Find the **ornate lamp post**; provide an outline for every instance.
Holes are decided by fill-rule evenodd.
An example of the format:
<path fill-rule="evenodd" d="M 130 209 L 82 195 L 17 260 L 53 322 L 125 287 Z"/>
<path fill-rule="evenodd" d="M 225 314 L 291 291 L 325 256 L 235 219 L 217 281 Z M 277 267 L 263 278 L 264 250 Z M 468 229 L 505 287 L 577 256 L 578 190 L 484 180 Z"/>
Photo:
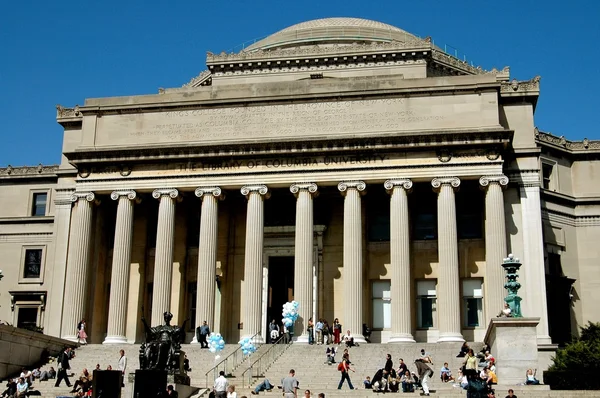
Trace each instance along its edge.
<path fill-rule="evenodd" d="M 511 317 L 522 317 L 520 304 L 522 299 L 518 295 L 518 291 L 522 285 L 517 281 L 518 275 L 518 271 L 522 264 L 519 259 L 512 254 L 509 254 L 509 256 L 503 260 L 503 264 L 502 265 L 506 272 L 506 281 L 503 287 L 508 290 L 509 294 L 504 300 L 511 307 Z"/>

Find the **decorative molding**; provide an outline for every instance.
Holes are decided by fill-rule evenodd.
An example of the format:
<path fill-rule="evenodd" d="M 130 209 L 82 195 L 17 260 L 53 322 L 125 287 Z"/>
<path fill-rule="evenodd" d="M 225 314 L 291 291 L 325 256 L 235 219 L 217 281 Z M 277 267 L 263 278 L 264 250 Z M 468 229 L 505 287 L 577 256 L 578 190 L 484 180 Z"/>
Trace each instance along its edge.
<path fill-rule="evenodd" d="M 256 184 L 258 185 L 247 185 L 243 186 L 240 190 L 241 194 L 247 197 L 250 193 L 256 192 L 260 194 L 261 196 L 269 194 L 268 193 L 268 188 L 266 185 L 260 184 Z"/>
<path fill-rule="evenodd" d="M 355 189 L 360 192 L 363 192 L 366 188 L 366 183 L 363 181 L 343 181 L 338 184 L 338 190 L 343 193 L 347 191 L 349 189 Z"/>
<path fill-rule="evenodd" d="M 316 193 L 317 193 L 318 188 L 317 184 L 313 183 L 295 183 L 290 186 L 290 190 L 293 194 L 297 196 L 298 193 L 302 190 L 306 190 L 312 195 Z"/>
<path fill-rule="evenodd" d="M 445 149 L 441 149 L 443 150 L 438 151 L 437 156 L 438 160 L 443 163 L 445 163 L 449 162 L 452 158 L 452 154 L 449 150 Z"/>
<path fill-rule="evenodd" d="M 434 189 L 438 189 L 443 185 L 450 185 L 455 189 L 459 187 L 461 182 L 459 178 L 457 177 L 437 177 L 432 180 L 431 183 Z"/>
<path fill-rule="evenodd" d="M 76 202 L 80 199 L 84 199 L 88 201 L 88 202 L 92 202 L 95 201 L 95 194 L 92 192 L 74 192 L 71 196 L 71 202 Z"/>
<path fill-rule="evenodd" d="M 459 59 L 440 50 L 432 49 L 432 57 L 435 61 L 440 62 L 452 67 L 473 75 L 488 74 L 500 75 L 501 77 L 505 75 L 508 76 L 509 74 L 509 67 L 505 67 L 500 71 L 494 68 L 492 71 L 487 71 L 481 68 L 480 66 L 476 67 L 471 65 L 467 62 Z"/>
<path fill-rule="evenodd" d="M 413 185 L 413 184 L 412 180 L 408 179 L 392 179 L 384 181 L 384 186 L 386 190 L 391 191 L 396 187 L 401 187 L 408 191 L 412 189 Z"/>
<path fill-rule="evenodd" d="M 556 136 L 550 133 L 541 131 L 536 127 L 534 131 L 536 141 L 541 144 L 550 144 L 554 147 L 572 153 L 588 153 L 595 150 L 600 150 L 600 140 L 590 140 L 585 138 L 581 141 L 572 141 L 568 140 L 563 136 Z"/>
<path fill-rule="evenodd" d="M 222 198 L 222 191 L 220 187 L 199 187 L 195 189 L 195 196 L 201 198 L 205 195 L 212 195 L 217 198 Z"/>
<path fill-rule="evenodd" d="M 501 82 L 501 93 L 529 93 L 534 92 L 539 93 L 540 87 L 540 83 L 541 77 L 537 76 L 529 80 L 523 81 L 518 81 L 516 78 L 509 82 Z"/>
<path fill-rule="evenodd" d="M 508 177 L 510 181 L 516 182 L 520 187 L 540 187 L 540 175 L 538 169 L 532 169 L 528 170 L 526 169 L 522 169 L 517 172 L 509 173 Z"/>
<path fill-rule="evenodd" d="M 204 70 L 197 76 L 193 78 L 187 83 L 182 86 L 183 87 L 193 87 L 208 86 L 212 85 L 212 80 L 211 71 L 207 70 Z"/>
<path fill-rule="evenodd" d="M 127 198 L 131 200 L 135 200 L 137 196 L 137 195 L 136 191 L 132 190 L 117 190 L 112 192 L 110 196 L 112 200 L 117 200 L 121 197 L 123 196 L 127 196 Z"/>
<path fill-rule="evenodd" d="M 79 105 L 75 105 L 75 107 L 71 108 L 64 107 L 59 104 L 57 106 L 56 104 L 57 115 L 57 119 L 66 118 L 81 118 L 82 116 L 81 111 L 80 113 Z"/>
<path fill-rule="evenodd" d="M 4 168 L 0 168 L 0 176 L 23 176 L 46 175 L 56 175 L 60 165 L 44 165 L 40 164 L 36 166 L 26 166 L 14 167 L 10 165 Z"/>
<path fill-rule="evenodd" d="M 179 195 L 179 191 L 177 189 L 173 188 L 165 188 L 163 189 L 155 189 L 152 193 L 152 197 L 156 199 L 158 199 L 162 197 L 167 195 L 171 197 L 172 199 L 176 199 Z"/>
<path fill-rule="evenodd" d="M 493 175 L 491 176 L 484 176 L 480 177 L 479 182 L 479 184 L 483 187 L 487 187 L 491 183 L 498 183 L 501 187 L 505 187 L 508 184 L 509 180 L 507 176 L 501 175 Z"/>

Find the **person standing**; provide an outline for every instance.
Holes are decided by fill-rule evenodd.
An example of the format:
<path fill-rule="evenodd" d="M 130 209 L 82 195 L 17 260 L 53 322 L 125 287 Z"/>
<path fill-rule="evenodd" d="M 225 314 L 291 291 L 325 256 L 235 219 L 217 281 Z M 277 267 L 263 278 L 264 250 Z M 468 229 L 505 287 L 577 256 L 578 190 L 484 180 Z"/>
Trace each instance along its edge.
<path fill-rule="evenodd" d="M 323 324 L 322 319 L 319 319 L 315 326 L 316 336 L 316 344 L 318 345 L 322 344 L 323 340 L 323 329 L 324 325 Z"/>
<path fill-rule="evenodd" d="M 225 372 L 220 370 L 219 374 L 219 378 L 215 379 L 214 385 L 214 389 L 213 390 L 215 394 L 215 398 L 226 398 L 227 394 L 228 381 L 225 377 Z"/>
<path fill-rule="evenodd" d="M 284 398 L 297 398 L 297 390 L 299 383 L 295 376 L 295 370 L 290 368 L 289 375 L 281 380 Z"/>
<path fill-rule="evenodd" d="M 77 328 L 77 337 L 78 343 L 85 345 L 87 344 L 87 337 L 88 337 L 85 330 L 86 326 L 86 322 L 84 318 L 78 323 Z"/>
<path fill-rule="evenodd" d="M 71 369 L 70 368 L 69 359 L 70 361 L 71 351 L 72 349 L 68 346 L 61 354 L 59 358 L 58 370 L 56 384 L 55 382 L 55 387 L 59 387 L 62 380 L 64 379 L 68 387 L 72 387 L 67 375 L 67 370 Z"/>
<path fill-rule="evenodd" d="M 124 387 L 124 380 L 127 363 L 127 358 L 125 355 L 125 351 L 121 349 L 119 352 L 120 353 L 120 357 L 118 363 L 118 369 L 121 371 L 122 375 L 122 387 Z"/>
<path fill-rule="evenodd" d="M 172 385 L 168 385 L 166 392 L 166 396 L 170 398 L 178 398 L 178 392 L 174 390 L 174 386 Z"/>
<path fill-rule="evenodd" d="M 342 327 L 342 326 L 339 322 L 338 318 L 335 318 L 333 324 L 334 344 L 340 344 L 340 338 Z"/>
<path fill-rule="evenodd" d="M 203 323 L 200 327 L 199 334 L 199 340 L 198 340 L 201 345 L 201 348 L 206 348 L 210 347 L 208 345 L 207 338 L 210 333 L 210 329 L 207 323 L 207 321 L 203 321 Z"/>
<path fill-rule="evenodd" d="M 309 318 L 307 325 L 308 339 L 308 343 L 312 345 L 313 343 L 314 345 L 314 333 L 313 335 L 314 329 L 314 323 L 312 318 L 313 317 Z"/>
<path fill-rule="evenodd" d="M 345 380 L 347 380 L 349 388 L 353 391 L 354 388 L 351 382 L 348 372 L 349 371 L 356 372 L 350 366 L 348 357 L 349 358 L 348 354 L 344 354 L 342 361 L 338 367 L 338 370 L 342 371 L 341 372 L 341 379 L 338 385 L 338 389 L 341 389 Z"/>
<path fill-rule="evenodd" d="M 386 374 L 391 374 L 391 373 L 393 369 L 393 362 L 390 354 L 387 354 L 386 358 L 386 362 L 384 368 L 384 370 L 388 373 Z"/>

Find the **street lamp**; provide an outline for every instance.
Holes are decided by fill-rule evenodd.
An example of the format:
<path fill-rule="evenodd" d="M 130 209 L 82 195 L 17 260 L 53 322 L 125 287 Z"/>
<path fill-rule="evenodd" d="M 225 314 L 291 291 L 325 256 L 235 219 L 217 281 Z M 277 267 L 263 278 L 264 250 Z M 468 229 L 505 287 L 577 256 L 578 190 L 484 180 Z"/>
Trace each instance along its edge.
<path fill-rule="evenodd" d="M 511 307 L 511 316 L 520 318 L 522 316 L 520 303 L 522 299 L 518 295 L 518 291 L 522 285 L 517 281 L 518 275 L 518 271 L 522 264 L 519 259 L 512 254 L 509 254 L 508 258 L 504 258 L 502 265 L 506 272 L 506 281 L 503 287 L 508 290 L 509 294 L 504 300 Z"/>

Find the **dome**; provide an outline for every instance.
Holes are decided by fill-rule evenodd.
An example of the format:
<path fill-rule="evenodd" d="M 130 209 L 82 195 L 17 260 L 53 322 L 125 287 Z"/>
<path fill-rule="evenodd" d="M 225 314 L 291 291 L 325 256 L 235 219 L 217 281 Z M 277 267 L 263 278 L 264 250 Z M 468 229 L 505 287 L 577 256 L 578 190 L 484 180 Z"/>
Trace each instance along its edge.
<path fill-rule="evenodd" d="M 261 49 L 296 47 L 300 47 L 308 45 L 349 44 L 360 42 L 408 42 L 419 41 L 419 38 L 397 27 L 376 21 L 357 18 L 327 18 L 308 21 L 293 25 L 277 32 L 247 47 L 244 51 L 251 51 Z"/>

